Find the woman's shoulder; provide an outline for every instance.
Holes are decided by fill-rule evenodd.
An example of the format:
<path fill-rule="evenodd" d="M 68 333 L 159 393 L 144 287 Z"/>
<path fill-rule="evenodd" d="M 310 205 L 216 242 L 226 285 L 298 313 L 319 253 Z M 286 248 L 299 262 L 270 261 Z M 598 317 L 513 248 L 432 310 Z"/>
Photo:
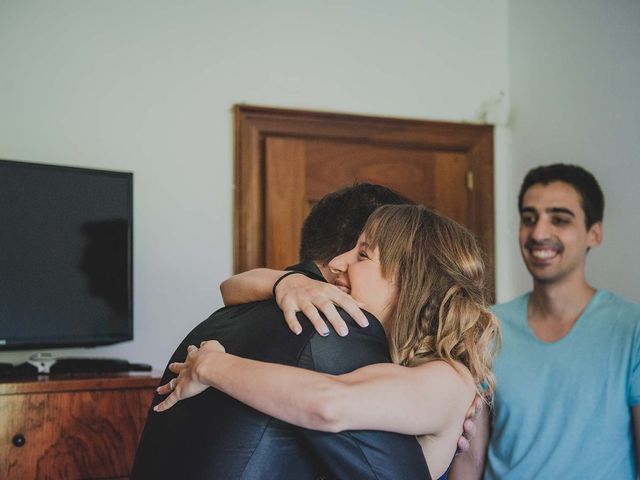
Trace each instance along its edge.
<path fill-rule="evenodd" d="M 476 392 L 476 386 L 471 373 L 467 367 L 460 362 L 454 361 L 449 362 L 442 359 L 429 359 L 416 364 L 414 368 L 427 377 L 429 381 L 437 382 L 439 388 L 442 388 L 443 393 L 458 394 L 462 400 L 467 399 L 471 402 L 475 396 Z"/>

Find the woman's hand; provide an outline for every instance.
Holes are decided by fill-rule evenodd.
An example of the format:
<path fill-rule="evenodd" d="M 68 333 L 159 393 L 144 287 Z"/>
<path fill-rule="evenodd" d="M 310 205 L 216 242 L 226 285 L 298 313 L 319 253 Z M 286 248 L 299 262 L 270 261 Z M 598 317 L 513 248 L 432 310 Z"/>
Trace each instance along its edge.
<path fill-rule="evenodd" d="M 155 412 L 162 412 L 174 406 L 177 402 L 197 395 L 210 386 L 202 383 L 196 372 L 199 365 L 210 357 L 225 352 L 224 347 L 218 342 L 214 340 L 202 342 L 200 348 L 190 345 L 187 349 L 188 354 L 184 362 L 174 362 L 169 365 L 169 370 L 179 375 L 166 384 L 157 388 L 157 392 L 162 395 L 170 394 L 164 401 L 154 407 Z"/>
<path fill-rule="evenodd" d="M 296 312 L 302 312 L 311 321 L 317 332 L 324 336 L 329 335 L 329 329 L 320 314 L 321 312 L 331 324 L 339 335 L 344 336 L 348 334 L 347 325 L 337 311 L 336 305 L 342 308 L 362 327 L 368 326 L 369 322 L 361 309 L 364 305 L 357 303 L 350 295 L 334 285 L 311 279 L 300 273 L 299 275 L 289 275 L 279 282 L 275 290 L 275 300 L 285 316 L 285 320 L 292 331 L 297 334 L 302 333 L 302 328 L 296 316 Z"/>

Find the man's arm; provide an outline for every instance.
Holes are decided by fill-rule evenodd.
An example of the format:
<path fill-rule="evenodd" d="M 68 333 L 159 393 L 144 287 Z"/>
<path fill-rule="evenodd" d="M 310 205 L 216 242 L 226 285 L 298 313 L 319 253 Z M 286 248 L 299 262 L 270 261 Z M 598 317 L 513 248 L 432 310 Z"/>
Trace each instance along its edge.
<path fill-rule="evenodd" d="M 634 436 L 635 450 L 636 466 L 638 471 L 640 472 L 640 405 L 635 405 L 637 406 L 632 407 L 632 425 Z"/>
<path fill-rule="evenodd" d="M 470 443 L 468 451 L 459 454 L 455 456 L 448 476 L 448 480 L 472 480 L 481 479 L 484 471 L 487 450 L 490 434 L 490 415 L 488 407 L 484 406 L 478 414 L 474 421 L 476 428 L 476 432 L 469 442 Z"/>

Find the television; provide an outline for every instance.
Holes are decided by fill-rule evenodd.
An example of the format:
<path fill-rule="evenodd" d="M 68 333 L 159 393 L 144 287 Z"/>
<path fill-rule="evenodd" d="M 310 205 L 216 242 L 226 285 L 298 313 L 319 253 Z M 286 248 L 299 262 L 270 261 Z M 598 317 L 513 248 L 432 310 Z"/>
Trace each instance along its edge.
<path fill-rule="evenodd" d="M 0 350 L 36 349 L 106 345 L 133 339 L 133 308 L 132 267 L 133 173 L 0 160 Z"/>

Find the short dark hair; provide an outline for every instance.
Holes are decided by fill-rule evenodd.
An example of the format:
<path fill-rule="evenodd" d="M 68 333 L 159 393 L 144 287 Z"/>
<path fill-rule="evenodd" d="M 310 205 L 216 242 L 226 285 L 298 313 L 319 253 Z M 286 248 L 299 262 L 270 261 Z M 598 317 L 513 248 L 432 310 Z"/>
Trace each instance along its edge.
<path fill-rule="evenodd" d="M 526 175 L 521 186 L 518 198 L 518 206 L 519 212 L 522 212 L 522 204 L 524 195 L 533 185 L 538 184 L 546 185 L 552 182 L 557 181 L 563 182 L 569 184 L 577 191 L 581 198 L 581 205 L 585 215 L 586 228 L 590 229 L 593 224 L 602 221 L 604 209 L 604 195 L 595 177 L 590 172 L 579 166 L 559 163 L 545 166 L 540 166 L 529 171 Z"/>
<path fill-rule="evenodd" d="M 380 206 L 388 204 L 412 204 L 413 202 L 396 192 L 384 186 L 365 183 L 359 183 L 325 195 L 311 210 L 303 225 L 299 255 L 301 261 L 314 261 L 327 262 L 336 256 L 353 248 L 370 214 Z"/>

